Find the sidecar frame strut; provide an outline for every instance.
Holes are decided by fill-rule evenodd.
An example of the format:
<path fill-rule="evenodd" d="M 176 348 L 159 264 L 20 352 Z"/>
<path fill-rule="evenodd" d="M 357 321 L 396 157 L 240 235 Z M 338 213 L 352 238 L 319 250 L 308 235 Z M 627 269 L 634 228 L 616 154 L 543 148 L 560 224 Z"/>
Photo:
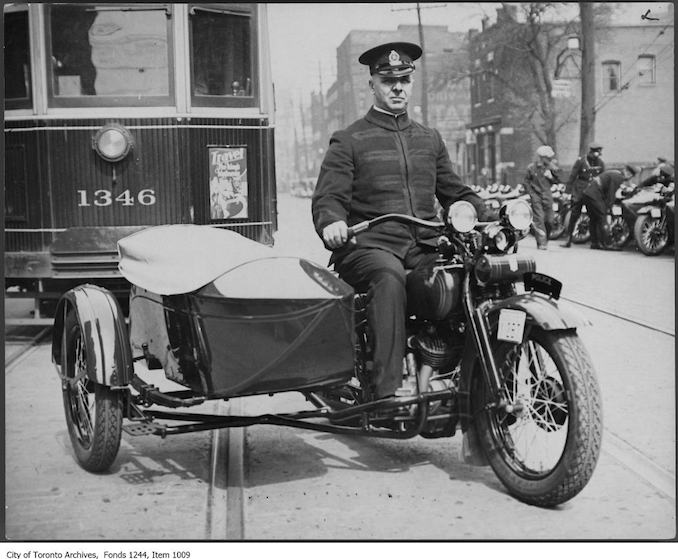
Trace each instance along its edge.
<path fill-rule="evenodd" d="M 265 414 L 253 416 L 233 416 L 189 413 L 151 409 L 142 409 L 130 401 L 129 419 L 131 424 L 122 427 L 130 435 L 141 435 L 154 434 L 164 438 L 169 435 L 196 432 L 217 429 L 243 427 L 260 424 L 277 425 L 330 433 L 394 439 L 407 439 L 419 435 L 426 425 L 428 418 L 428 406 L 424 405 L 430 401 L 446 399 L 454 396 L 454 391 L 448 389 L 440 391 L 422 393 L 416 396 L 395 398 L 391 400 L 371 402 L 335 411 L 328 407 L 283 414 Z M 358 416 L 365 418 L 370 412 L 395 409 L 417 405 L 416 411 L 409 419 L 395 418 L 390 422 L 400 423 L 406 427 L 399 429 L 376 427 L 368 418 L 359 426 L 338 425 L 311 421 L 317 419 L 326 419 L 330 421 L 344 420 Z M 169 425 L 155 422 L 156 419 L 189 422 L 181 425 Z"/>

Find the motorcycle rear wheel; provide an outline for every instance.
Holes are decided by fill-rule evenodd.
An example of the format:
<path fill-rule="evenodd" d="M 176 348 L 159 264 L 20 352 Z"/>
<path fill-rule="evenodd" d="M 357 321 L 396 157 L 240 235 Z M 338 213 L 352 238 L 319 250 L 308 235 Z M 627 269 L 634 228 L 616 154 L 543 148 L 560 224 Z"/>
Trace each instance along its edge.
<path fill-rule="evenodd" d="M 609 235 L 608 235 L 610 246 L 617 248 L 623 248 L 628 242 L 631 236 L 631 230 L 626 220 L 621 216 L 616 216 L 612 218 L 609 228 Z"/>
<path fill-rule="evenodd" d="M 644 254 L 650 256 L 654 256 L 660 254 L 668 244 L 669 234 L 665 218 L 654 218 L 646 214 L 638 217 L 634 225 L 634 237 L 640 251 Z"/>
<path fill-rule="evenodd" d="M 487 391 L 482 387 L 474 391 L 477 428 L 480 444 L 492 469 L 511 494 L 523 502 L 543 507 L 553 507 L 569 500 L 579 493 L 591 478 L 599 457 L 603 427 L 600 391 L 590 357 L 576 333 L 567 331 L 546 331 L 533 326 L 521 344 L 501 343 L 494 348 L 495 358 L 511 408 L 487 406 Z"/>
<path fill-rule="evenodd" d="M 572 237 L 572 242 L 576 244 L 582 244 L 587 243 L 590 239 L 590 220 L 587 214 L 581 214 L 574 226 Z"/>
<path fill-rule="evenodd" d="M 84 469 L 91 472 L 102 472 L 108 470 L 116 458 L 121 442 L 123 411 L 123 400 L 120 392 L 111 390 L 108 386 L 93 382 L 87 378 L 87 353 L 81 328 L 74 313 L 70 313 L 65 319 L 65 350 L 62 357 L 62 372 L 67 377 L 63 384 L 62 391 L 66 421 L 72 446 L 77 460 Z"/>
<path fill-rule="evenodd" d="M 559 238 L 563 235 L 566 230 L 567 226 L 566 220 L 563 215 L 561 211 L 555 212 L 549 233 L 549 240 L 554 240 Z"/>

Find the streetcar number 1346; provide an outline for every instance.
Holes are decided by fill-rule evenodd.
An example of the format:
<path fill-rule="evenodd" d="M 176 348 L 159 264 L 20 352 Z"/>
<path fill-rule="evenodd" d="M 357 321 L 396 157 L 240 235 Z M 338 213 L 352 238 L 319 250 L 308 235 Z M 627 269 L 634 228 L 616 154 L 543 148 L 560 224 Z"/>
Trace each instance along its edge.
<path fill-rule="evenodd" d="M 109 206 L 115 203 L 124 206 L 133 206 L 137 204 L 148 206 L 156 203 L 156 198 L 154 189 L 144 189 L 139 191 L 136 196 L 128 189 L 117 195 L 115 197 L 112 192 L 108 190 L 97 190 L 90 194 L 87 190 L 78 190 L 78 207 L 97 206 Z"/>

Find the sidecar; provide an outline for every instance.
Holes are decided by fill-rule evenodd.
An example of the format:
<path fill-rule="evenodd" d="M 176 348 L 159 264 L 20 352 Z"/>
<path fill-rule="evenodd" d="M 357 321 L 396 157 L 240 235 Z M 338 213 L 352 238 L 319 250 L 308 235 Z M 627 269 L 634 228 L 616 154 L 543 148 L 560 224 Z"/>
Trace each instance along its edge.
<path fill-rule="evenodd" d="M 53 332 L 52 357 L 62 381 L 66 416 L 74 446 L 87 454 L 81 462 L 87 467 L 88 447 L 97 438 L 83 413 L 93 398 L 95 405 L 146 425 L 160 414 L 149 414 L 142 409 L 154 404 L 174 408 L 196 405 L 204 401 L 287 391 L 301 391 L 346 383 L 354 374 L 355 331 L 353 314 L 354 290 L 325 268 L 301 258 L 281 256 L 274 250 L 230 231 L 196 225 L 172 225 L 148 228 L 119 241 L 120 271 L 131 284 L 128 322 L 111 292 L 93 285 L 82 285 L 66 293 L 59 302 Z M 154 369 L 163 369 L 165 378 L 179 385 L 178 390 L 161 391 L 142 377 Z M 196 428 L 216 428 L 214 416 Z"/>

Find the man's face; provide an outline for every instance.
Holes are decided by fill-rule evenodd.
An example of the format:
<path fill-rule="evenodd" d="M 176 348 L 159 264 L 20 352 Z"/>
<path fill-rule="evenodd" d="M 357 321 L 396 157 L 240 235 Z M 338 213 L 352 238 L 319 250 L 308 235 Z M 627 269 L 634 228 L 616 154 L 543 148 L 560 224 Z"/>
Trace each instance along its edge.
<path fill-rule="evenodd" d="M 370 80 L 370 85 L 374 93 L 376 107 L 398 114 L 406 110 L 412 91 L 413 85 L 412 74 L 398 77 L 384 76 L 375 73 Z"/>

